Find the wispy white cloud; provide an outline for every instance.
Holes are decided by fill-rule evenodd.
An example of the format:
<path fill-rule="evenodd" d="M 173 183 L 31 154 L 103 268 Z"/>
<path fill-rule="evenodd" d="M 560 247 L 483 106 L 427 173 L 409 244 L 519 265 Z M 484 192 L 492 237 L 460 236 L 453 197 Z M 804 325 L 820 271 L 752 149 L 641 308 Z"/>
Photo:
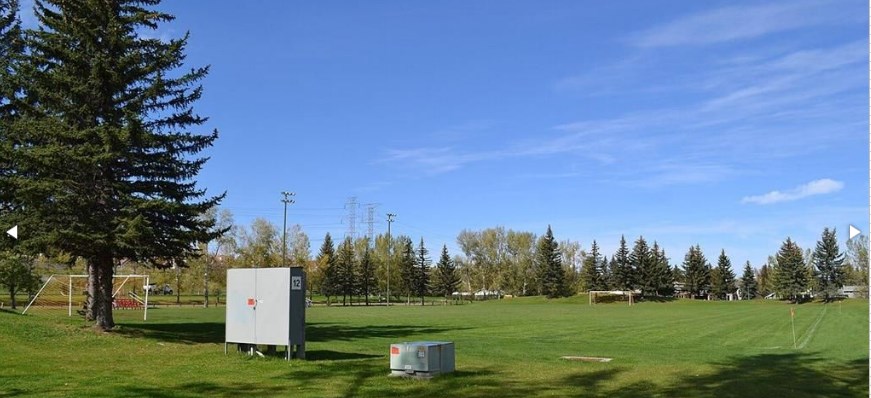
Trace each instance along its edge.
<path fill-rule="evenodd" d="M 762 195 L 750 196 L 742 198 L 742 203 L 750 203 L 763 205 L 798 200 L 811 196 L 828 194 L 840 191 L 844 187 L 844 183 L 842 182 L 826 178 L 827 179 L 818 179 L 783 192 L 775 190 Z"/>
<path fill-rule="evenodd" d="M 865 95 L 856 76 L 861 76 L 868 58 L 864 41 L 851 41 L 817 47 L 785 46 L 769 49 L 732 50 L 712 59 L 692 59 L 692 75 L 676 75 L 663 90 L 674 91 L 665 102 L 658 96 L 651 96 L 651 102 L 619 113 L 565 122 L 526 134 L 527 138 L 516 140 L 487 140 L 485 147 L 454 143 L 450 146 L 435 145 L 391 150 L 381 160 L 415 166 L 430 174 L 454 171 L 478 162 L 525 158 L 534 159 L 560 156 L 579 162 L 581 170 L 593 170 L 602 181 L 652 188 L 684 184 L 695 184 L 726 180 L 751 173 L 761 165 L 770 165 L 772 161 L 808 154 L 843 144 L 854 137 L 866 120 L 862 108 Z M 660 61 L 647 59 L 641 66 L 626 61 L 615 64 L 620 74 L 635 77 L 607 82 L 609 89 L 623 101 L 647 80 L 646 76 Z M 553 178 L 573 178 L 576 171 L 555 169 L 543 174 Z M 595 78 L 583 78 L 566 84 L 594 84 Z M 491 135 L 498 134 L 498 129 L 488 125 Z M 809 7 L 803 2 L 799 6 L 781 5 L 777 7 Z"/>
<path fill-rule="evenodd" d="M 630 40 L 635 46 L 648 48 L 687 45 L 701 45 L 749 39 L 808 26 L 834 22 L 845 16 L 837 5 L 827 1 L 790 1 L 781 3 L 749 6 L 731 6 L 689 15 L 670 22 L 633 35 Z"/>

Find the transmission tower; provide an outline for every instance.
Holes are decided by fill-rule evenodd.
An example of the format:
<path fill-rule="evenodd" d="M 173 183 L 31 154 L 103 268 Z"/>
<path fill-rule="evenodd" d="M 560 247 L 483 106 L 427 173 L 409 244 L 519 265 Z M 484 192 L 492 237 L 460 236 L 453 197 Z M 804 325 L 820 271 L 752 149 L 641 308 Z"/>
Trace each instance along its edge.
<path fill-rule="evenodd" d="M 378 204 L 376 203 L 367 203 L 367 218 L 368 230 L 367 230 L 369 241 L 369 246 L 374 245 L 374 233 L 375 213 L 375 209 Z"/>
<path fill-rule="evenodd" d="M 348 212 L 348 229 L 346 237 L 350 237 L 352 240 L 356 238 L 356 221 L 357 197 L 350 197 L 346 205 L 346 208 Z"/>

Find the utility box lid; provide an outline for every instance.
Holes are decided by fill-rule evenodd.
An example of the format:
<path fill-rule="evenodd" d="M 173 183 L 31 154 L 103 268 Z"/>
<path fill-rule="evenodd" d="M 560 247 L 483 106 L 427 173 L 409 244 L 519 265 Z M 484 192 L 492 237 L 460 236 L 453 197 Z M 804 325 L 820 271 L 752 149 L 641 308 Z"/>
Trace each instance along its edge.
<path fill-rule="evenodd" d="M 390 359 L 391 375 L 400 376 L 410 376 L 426 378 L 445 373 L 453 372 L 455 368 L 454 342 L 432 341 L 420 341 L 418 342 L 407 342 L 391 344 L 390 349 Z"/>

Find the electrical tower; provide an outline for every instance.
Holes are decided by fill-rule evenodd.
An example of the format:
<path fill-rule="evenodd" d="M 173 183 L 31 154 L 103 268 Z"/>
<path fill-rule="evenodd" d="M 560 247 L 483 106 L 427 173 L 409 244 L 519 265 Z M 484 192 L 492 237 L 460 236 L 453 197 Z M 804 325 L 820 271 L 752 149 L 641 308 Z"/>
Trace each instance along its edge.
<path fill-rule="evenodd" d="M 369 243 L 370 247 L 374 247 L 374 233 L 375 213 L 375 209 L 378 204 L 376 203 L 367 203 L 367 221 L 368 227 L 367 234 L 368 232 Z"/>
<path fill-rule="evenodd" d="M 346 205 L 346 208 L 348 212 L 348 230 L 346 236 L 351 238 L 353 241 L 356 237 L 356 219 L 357 201 L 357 197 L 350 197 Z"/>

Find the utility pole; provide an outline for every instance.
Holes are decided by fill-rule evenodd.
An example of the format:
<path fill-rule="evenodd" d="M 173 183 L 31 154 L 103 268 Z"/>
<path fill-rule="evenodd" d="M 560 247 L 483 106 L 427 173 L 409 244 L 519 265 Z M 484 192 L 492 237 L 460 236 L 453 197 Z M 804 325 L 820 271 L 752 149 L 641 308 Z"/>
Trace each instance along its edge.
<path fill-rule="evenodd" d="M 391 225 L 394 220 L 393 218 L 397 215 L 393 213 L 387 213 L 388 231 L 388 250 L 387 273 L 387 305 L 389 308 L 390 302 L 390 265 L 393 257 L 391 248 L 392 246 Z"/>
<path fill-rule="evenodd" d="M 288 197 L 295 196 L 294 192 L 284 191 L 280 193 L 283 195 L 283 199 L 281 200 L 284 204 L 284 210 L 283 233 L 282 256 L 282 266 L 287 267 L 287 262 L 286 258 L 287 254 L 286 237 L 287 239 L 286 233 L 287 205 L 295 203 L 296 202 Z"/>

